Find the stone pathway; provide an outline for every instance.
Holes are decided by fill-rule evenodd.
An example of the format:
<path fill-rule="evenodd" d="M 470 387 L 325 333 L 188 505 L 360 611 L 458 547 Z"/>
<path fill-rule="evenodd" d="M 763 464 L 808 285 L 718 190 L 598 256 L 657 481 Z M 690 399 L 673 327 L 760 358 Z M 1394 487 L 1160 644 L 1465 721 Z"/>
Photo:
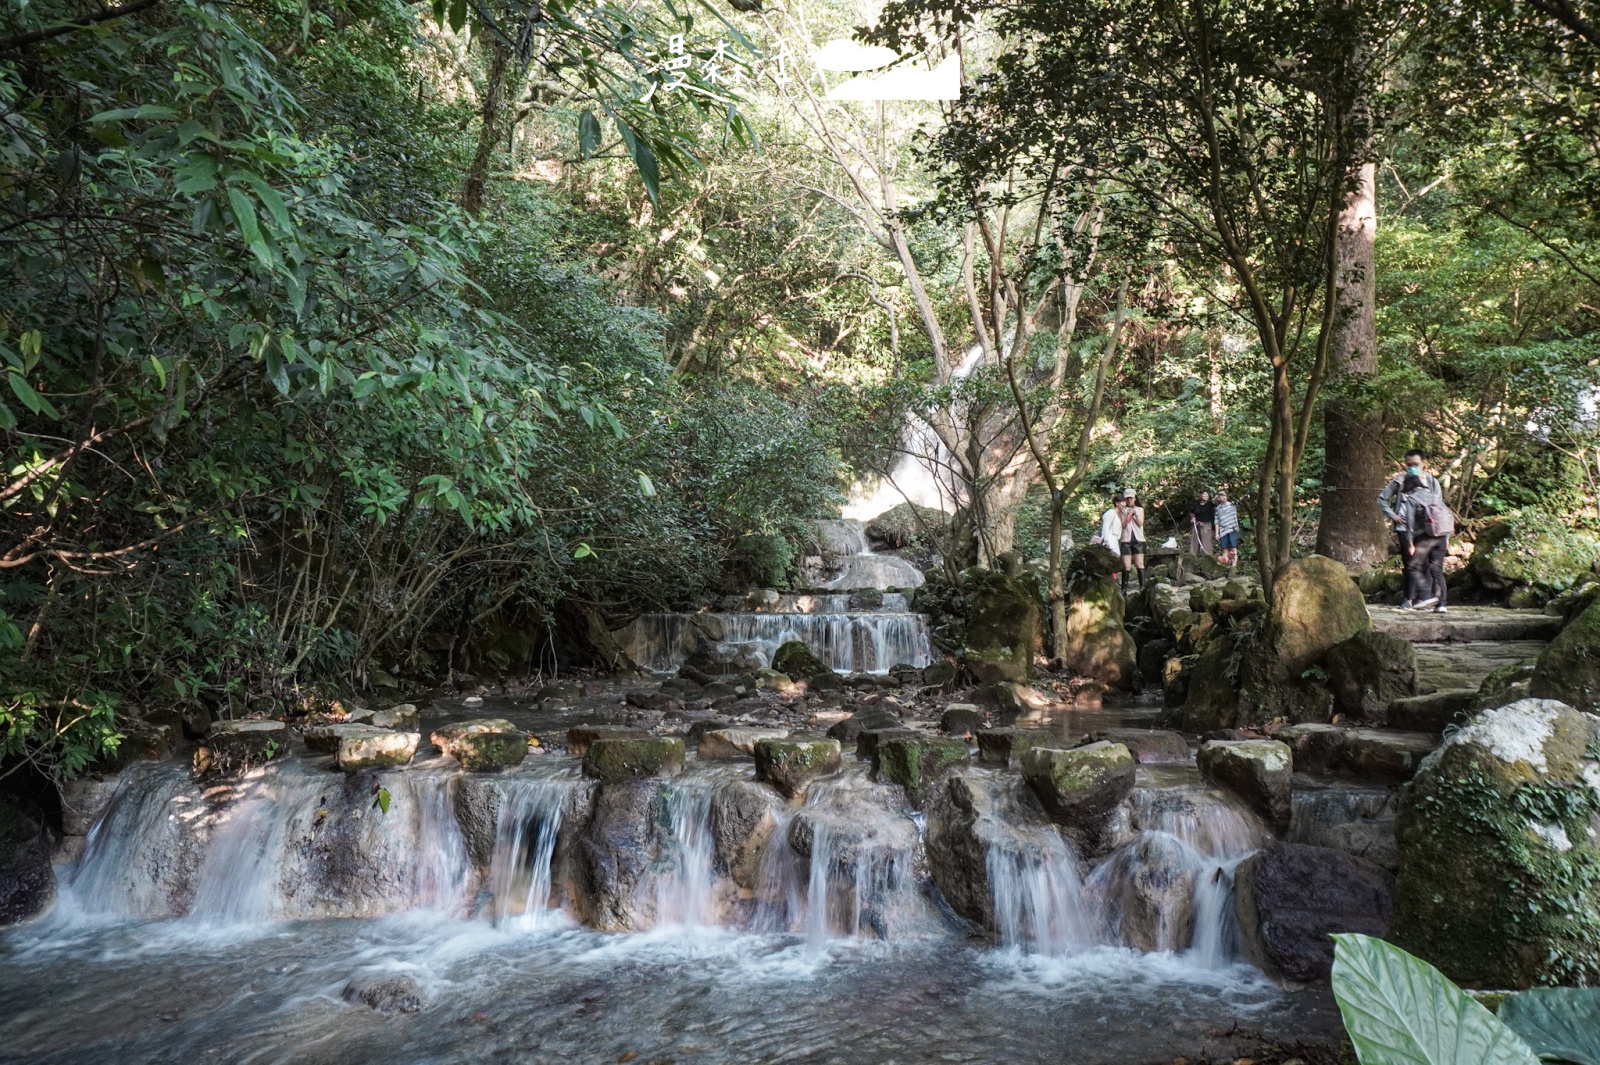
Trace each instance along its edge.
<path fill-rule="evenodd" d="M 1404 611 L 1394 607 L 1369 606 L 1374 628 L 1415 645 L 1422 694 L 1477 689 L 1488 674 L 1504 666 L 1521 663 L 1536 657 L 1561 628 L 1563 619 L 1536 611 L 1474 606 L 1452 607 L 1448 613 Z"/>

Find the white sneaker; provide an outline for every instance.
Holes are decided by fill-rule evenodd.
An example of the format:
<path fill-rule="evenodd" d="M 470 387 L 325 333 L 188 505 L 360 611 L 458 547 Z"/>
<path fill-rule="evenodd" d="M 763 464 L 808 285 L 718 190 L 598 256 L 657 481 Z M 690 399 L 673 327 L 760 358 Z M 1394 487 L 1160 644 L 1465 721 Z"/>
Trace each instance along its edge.
<path fill-rule="evenodd" d="M 1437 605 L 1439 601 L 1438 597 L 1432 597 L 1415 603 L 1413 607 L 1414 610 L 1424 610 Z"/>
<path fill-rule="evenodd" d="M 1446 606 L 1441 604 L 1433 608 L 1433 612 L 1438 613 L 1448 613 L 1448 610 Z"/>

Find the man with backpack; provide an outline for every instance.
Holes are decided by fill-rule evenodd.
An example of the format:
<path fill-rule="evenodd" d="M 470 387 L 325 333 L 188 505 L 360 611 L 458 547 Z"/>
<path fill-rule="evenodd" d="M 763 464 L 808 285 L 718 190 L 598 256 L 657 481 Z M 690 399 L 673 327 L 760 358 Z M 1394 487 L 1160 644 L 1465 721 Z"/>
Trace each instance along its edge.
<path fill-rule="evenodd" d="M 1454 533 L 1454 516 L 1444 501 L 1442 489 L 1437 479 L 1425 470 L 1426 455 L 1414 449 L 1406 454 L 1407 470 L 1390 481 L 1378 496 L 1379 506 L 1393 523 L 1400 539 L 1407 579 L 1406 599 L 1400 606 L 1407 609 L 1431 609 L 1446 613 L 1447 587 L 1442 564 L 1448 553 L 1449 536 Z"/>

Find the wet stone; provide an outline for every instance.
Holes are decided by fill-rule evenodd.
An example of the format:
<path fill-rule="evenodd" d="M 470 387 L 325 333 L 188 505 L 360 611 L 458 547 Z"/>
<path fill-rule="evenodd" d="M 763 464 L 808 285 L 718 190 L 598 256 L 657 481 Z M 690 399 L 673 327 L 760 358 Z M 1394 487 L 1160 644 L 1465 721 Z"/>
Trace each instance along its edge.
<path fill-rule="evenodd" d="M 1331 773 L 1340 764 L 1348 730 L 1342 726 L 1323 723 L 1302 723 L 1285 728 L 1276 733 L 1276 739 L 1290 747 L 1294 769 L 1314 773 Z"/>
<path fill-rule="evenodd" d="M 1438 736 L 1429 733 L 1395 732 L 1372 729 L 1352 729 L 1347 736 L 1342 750 L 1340 769 L 1352 776 L 1400 784 L 1411 779 L 1423 759 L 1439 745 Z"/>
<path fill-rule="evenodd" d="M 1137 764 L 1131 751 L 1125 745 L 1100 741 L 1072 749 L 1036 747 L 1025 752 L 1021 757 L 1022 775 L 1054 820 L 1066 827 L 1086 832 L 1098 832 L 1108 815 L 1131 794 L 1135 780 Z"/>
<path fill-rule="evenodd" d="M 340 993 L 345 1002 L 364 1005 L 382 1014 L 417 1012 L 427 1007 L 429 1002 L 415 978 L 405 975 L 383 974 L 365 974 L 353 978 Z"/>
<path fill-rule="evenodd" d="M 1095 740 L 1125 745 L 1140 764 L 1185 763 L 1191 758 L 1188 743 L 1180 733 L 1168 730 L 1125 728 L 1113 728 L 1096 731 L 1091 738 Z"/>
<path fill-rule="evenodd" d="M 788 735 L 787 730 L 779 729 L 738 727 L 703 730 L 698 736 L 696 752 L 701 759 L 737 759 L 753 756 L 757 742 L 764 739 L 780 739 Z"/>
<path fill-rule="evenodd" d="M 1015 728 L 997 728 L 977 731 L 974 736 L 982 763 L 1005 766 L 1019 764 L 1024 753 L 1033 747 L 1046 746 L 1058 738 L 1046 730 L 1039 730 Z"/>
<path fill-rule="evenodd" d="M 949 704 L 941 715 L 940 724 L 941 731 L 956 735 L 975 733 L 982 729 L 984 722 L 983 713 L 975 704 Z"/>
<path fill-rule="evenodd" d="M 527 752 L 528 736 L 504 719 L 477 719 L 443 726 L 430 735 L 431 743 L 446 755 L 455 758 L 465 770 L 474 772 L 519 766 Z"/>
<path fill-rule="evenodd" d="M 813 780 L 837 772 L 841 763 L 841 746 L 835 739 L 763 738 L 754 743 L 757 780 L 771 783 L 779 792 L 791 799 L 803 797 Z"/>
<path fill-rule="evenodd" d="M 624 739 L 599 739 L 591 742 L 584 757 L 583 774 L 606 784 L 628 782 L 642 778 L 673 776 L 683 770 L 685 749 L 682 739 L 652 737 Z"/>
<path fill-rule="evenodd" d="M 622 739 L 645 738 L 651 735 L 647 729 L 626 726 L 585 724 L 572 727 L 568 731 L 568 748 L 570 753 L 576 756 L 583 756 L 594 741 L 602 739 Z M 693 725 L 690 734 L 694 734 Z"/>
<path fill-rule="evenodd" d="M 414 704 L 402 703 L 383 711 L 373 712 L 370 723 L 377 727 L 402 731 L 415 732 L 420 730 L 420 715 L 418 709 Z"/>
<path fill-rule="evenodd" d="M 951 767 L 968 764 L 969 752 L 966 740 L 913 731 L 910 735 L 879 735 L 879 740 L 872 755 L 872 771 L 874 779 L 900 784 L 914 802 L 919 802 L 928 788 Z"/>
<path fill-rule="evenodd" d="M 205 741 L 212 765 L 222 772 L 242 771 L 275 758 L 281 758 L 287 753 L 289 737 L 287 726 L 277 721 L 222 721 L 213 723 Z"/>
<path fill-rule="evenodd" d="M 1197 759 L 1202 775 L 1207 779 L 1237 794 L 1270 824 L 1277 826 L 1288 825 L 1291 812 L 1293 758 L 1289 745 L 1273 740 L 1243 740 L 1239 741 L 1208 741 L 1201 746 Z"/>
<path fill-rule="evenodd" d="M 1451 725 L 1465 722 L 1478 694 L 1477 688 L 1461 688 L 1441 691 L 1430 694 L 1397 699 L 1390 703 L 1384 715 L 1384 722 L 1389 728 L 1438 734 Z"/>
<path fill-rule="evenodd" d="M 404 732 L 363 724 L 332 724 L 308 728 L 302 733 L 307 747 L 313 750 L 333 754 L 335 767 L 348 771 L 408 764 L 415 753 L 421 737 L 418 732 Z"/>
<path fill-rule="evenodd" d="M 913 738 L 927 734 L 920 730 L 903 727 L 897 724 L 888 728 L 879 728 L 863 730 L 857 735 L 856 750 L 856 758 L 865 761 L 871 761 L 882 743 L 887 739 L 899 737 Z"/>

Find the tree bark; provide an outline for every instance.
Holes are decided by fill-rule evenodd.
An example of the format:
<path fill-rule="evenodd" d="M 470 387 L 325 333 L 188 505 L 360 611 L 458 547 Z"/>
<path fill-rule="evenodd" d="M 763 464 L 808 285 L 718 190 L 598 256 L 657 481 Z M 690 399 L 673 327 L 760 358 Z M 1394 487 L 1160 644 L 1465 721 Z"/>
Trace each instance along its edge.
<path fill-rule="evenodd" d="M 1357 177 L 1340 211 L 1335 238 L 1336 273 L 1335 296 L 1337 308 L 1329 354 L 1330 372 L 1337 387 L 1324 408 L 1325 460 L 1317 552 L 1339 561 L 1353 572 L 1365 571 L 1383 562 L 1388 555 L 1388 531 L 1373 501 L 1385 481 L 1384 416 L 1359 394 L 1363 383 L 1375 377 L 1378 370 L 1375 317 L 1375 163 L 1360 164 Z"/>

